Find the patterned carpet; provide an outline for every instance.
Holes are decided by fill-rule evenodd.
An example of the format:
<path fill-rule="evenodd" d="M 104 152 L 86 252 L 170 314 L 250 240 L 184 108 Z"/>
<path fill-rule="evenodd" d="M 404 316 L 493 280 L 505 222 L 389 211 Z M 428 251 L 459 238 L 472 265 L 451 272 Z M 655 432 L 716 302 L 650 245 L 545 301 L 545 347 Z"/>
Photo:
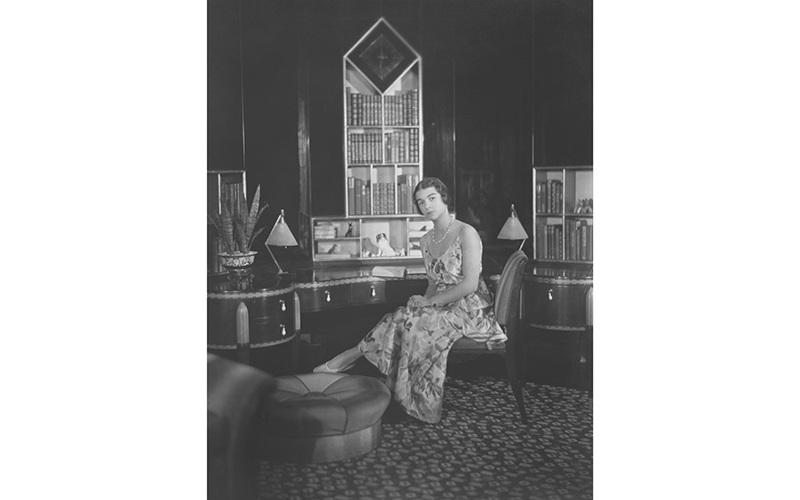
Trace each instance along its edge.
<path fill-rule="evenodd" d="M 437 424 L 427 424 L 407 416 L 394 402 L 384 414 L 382 443 L 375 451 L 357 458 L 326 464 L 288 464 L 261 462 L 259 474 L 259 498 L 296 500 L 317 499 L 388 499 L 395 498 L 433 500 L 446 499 L 499 499 L 564 500 L 592 498 L 592 416 L 586 392 L 573 389 L 527 384 L 525 398 L 529 421 L 527 428 L 521 425 L 513 396 L 506 380 L 482 376 L 473 380 L 458 379 L 449 376 L 446 383 L 442 420 Z"/>

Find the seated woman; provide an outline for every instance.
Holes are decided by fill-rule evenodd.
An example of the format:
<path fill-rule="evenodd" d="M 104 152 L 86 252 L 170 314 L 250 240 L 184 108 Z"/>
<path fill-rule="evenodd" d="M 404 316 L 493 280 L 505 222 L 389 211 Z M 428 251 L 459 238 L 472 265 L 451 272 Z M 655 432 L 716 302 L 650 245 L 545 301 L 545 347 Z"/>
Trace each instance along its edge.
<path fill-rule="evenodd" d="M 384 316 L 359 344 L 317 367 L 313 371 L 337 373 L 350 369 L 362 355 L 386 376 L 386 384 L 392 390 L 394 399 L 412 416 L 426 422 L 437 423 L 441 417 L 443 390 L 448 352 L 456 340 L 464 336 L 480 342 L 487 342 L 489 348 L 507 339 L 493 315 L 491 294 L 481 276 L 482 243 L 475 228 L 451 216 L 448 207 L 450 201 L 447 187 L 438 178 L 428 177 L 422 179 L 415 188 L 413 196 L 418 212 L 433 222 L 433 229 L 424 235 L 420 241 L 429 285 L 424 296 L 417 295 L 410 297 L 406 305 Z"/>

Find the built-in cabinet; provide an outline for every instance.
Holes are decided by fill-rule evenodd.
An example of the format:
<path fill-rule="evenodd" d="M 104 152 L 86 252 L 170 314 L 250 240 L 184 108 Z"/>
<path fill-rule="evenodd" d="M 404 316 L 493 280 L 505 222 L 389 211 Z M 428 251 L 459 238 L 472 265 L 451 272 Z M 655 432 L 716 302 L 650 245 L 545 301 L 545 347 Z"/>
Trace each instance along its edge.
<path fill-rule="evenodd" d="M 342 60 L 343 88 L 342 112 L 343 130 L 345 216 L 309 217 L 312 257 L 316 261 L 351 259 L 420 259 L 419 237 L 430 228 L 430 223 L 418 215 L 413 203 L 413 189 L 423 176 L 422 153 L 422 58 L 384 18 L 380 18 L 345 54 Z"/>
<path fill-rule="evenodd" d="M 593 166 L 571 166 L 569 167 L 537 167 L 533 168 L 534 259 L 540 261 L 586 263 L 593 261 L 593 237 L 594 233 L 593 212 Z"/>

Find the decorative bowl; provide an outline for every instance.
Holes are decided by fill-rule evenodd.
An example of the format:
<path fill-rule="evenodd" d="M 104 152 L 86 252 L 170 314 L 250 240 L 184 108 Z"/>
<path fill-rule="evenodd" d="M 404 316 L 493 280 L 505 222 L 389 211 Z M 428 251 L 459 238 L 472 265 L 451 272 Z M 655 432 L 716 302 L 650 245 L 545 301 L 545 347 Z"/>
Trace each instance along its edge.
<path fill-rule="evenodd" d="M 227 269 L 232 270 L 238 269 L 250 266 L 254 263 L 255 257 L 257 254 L 256 250 L 245 253 L 239 253 L 241 252 L 231 253 L 223 252 L 218 254 L 219 256 L 221 265 Z"/>

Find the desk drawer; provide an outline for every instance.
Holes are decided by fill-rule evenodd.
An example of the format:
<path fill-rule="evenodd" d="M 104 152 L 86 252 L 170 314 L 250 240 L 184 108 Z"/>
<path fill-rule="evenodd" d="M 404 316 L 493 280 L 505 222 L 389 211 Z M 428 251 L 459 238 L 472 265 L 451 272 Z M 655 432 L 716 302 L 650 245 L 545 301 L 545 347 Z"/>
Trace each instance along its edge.
<path fill-rule="evenodd" d="M 371 303 L 375 302 L 380 303 L 385 302 L 386 296 L 385 281 L 376 281 L 374 282 L 355 283 L 351 285 L 351 301 L 358 304 Z"/>
<path fill-rule="evenodd" d="M 286 293 L 269 296 L 246 292 L 229 294 L 207 299 L 207 342 L 209 347 L 224 349 L 236 348 L 237 342 L 237 326 L 239 306 L 243 303 L 246 308 L 248 330 L 251 347 L 260 347 L 283 341 L 294 335 L 294 293 L 288 290 Z"/>
<path fill-rule="evenodd" d="M 566 278 L 534 277 L 526 278 L 524 285 L 524 316 L 527 323 L 532 326 L 539 328 L 562 330 L 584 330 L 586 325 L 586 292 L 591 285 L 591 280 L 581 280 Z"/>
<path fill-rule="evenodd" d="M 313 312 L 333 308 L 341 307 L 348 304 L 351 300 L 351 284 L 337 284 L 337 285 L 313 287 L 314 288 L 301 288 L 297 287 L 296 291 L 300 299 L 302 306 L 302 312 Z"/>

